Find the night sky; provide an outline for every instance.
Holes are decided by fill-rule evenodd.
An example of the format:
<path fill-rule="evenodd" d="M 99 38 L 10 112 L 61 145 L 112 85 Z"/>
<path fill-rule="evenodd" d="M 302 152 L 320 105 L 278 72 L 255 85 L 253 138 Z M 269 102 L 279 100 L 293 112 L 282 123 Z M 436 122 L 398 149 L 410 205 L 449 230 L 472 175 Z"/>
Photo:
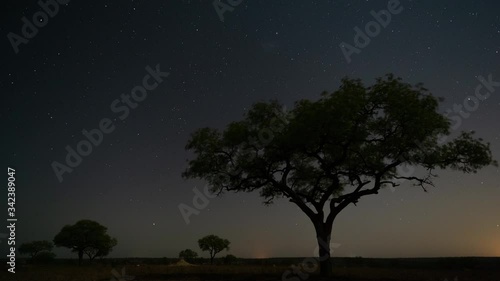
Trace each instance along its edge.
<path fill-rule="evenodd" d="M 494 158 L 500 161 L 500 86 L 492 87 L 491 96 L 475 105 L 471 99 L 482 77 L 500 82 L 500 1 L 418 1 L 400 0 L 400 9 L 370 42 L 347 60 L 341 48 L 342 44 L 354 45 L 355 27 L 362 29 L 375 18 L 370 11 L 388 10 L 388 1 L 254 1 L 246 0 L 219 16 L 212 1 L 67 1 L 53 16 L 39 22 L 38 33 L 18 45 L 18 53 L 8 39 L 10 31 L 22 37 L 23 16 L 31 22 L 33 15 L 42 9 L 36 1 L 6 1 L 2 10 L 1 70 L 0 74 L 2 142 L 0 146 L 2 169 L 16 168 L 17 241 L 51 240 L 63 226 L 84 219 L 92 219 L 108 227 L 108 232 L 119 240 L 110 257 L 176 257 L 181 249 L 190 248 L 201 254 L 196 241 L 206 234 L 215 234 L 232 241 L 230 253 L 240 257 L 269 257 L 312 256 L 317 245 L 313 225 L 297 206 L 280 199 L 273 206 L 265 207 L 257 193 L 226 194 L 213 200 L 186 224 L 177 206 L 182 203 L 192 206 L 193 188 L 203 190 L 205 181 L 181 179 L 181 175 L 194 155 L 184 149 L 190 134 L 200 127 L 222 128 L 231 121 L 240 120 L 254 102 L 276 98 L 289 108 L 299 99 L 318 99 L 322 91 L 336 91 L 342 77 L 360 78 L 368 86 L 378 77 L 391 72 L 412 84 L 422 82 L 436 96 L 444 97 L 440 112 L 451 109 L 450 116 L 462 116 L 459 128 L 451 131 L 471 130 L 490 143 Z M 357 206 L 349 206 L 337 217 L 331 241 L 340 244 L 332 256 L 397 257 L 469 256 L 500 256 L 500 175 L 498 167 L 487 167 L 476 174 L 468 175 L 450 171 L 442 172 L 428 193 L 406 184 L 395 190 L 385 189 L 377 196 L 363 197 Z M 60 182 L 51 165 L 56 161 L 64 165 L 68 146 L 74 149 L 85 137 L 81 131 L 97 129 L 104 118 L 114 129 L 69 173 L 64 173 Z M 143 83 L 149 65 L 152 72 L 158 67 L 164 76 L 148 79 L 150 84 L 162 81 L 128 112 L 112 110 L 112 105 L 125 106 L 120 97 Z M 56 248 L 59 257 L 77 257 L 67 249 Z M 2 203 L 2 224 L 6 224 L 7 203 Z M 2 202 L 6 202 L 6 188 L 0 194 Z M 6 251 L 6 240 L 1 240 L 0 249 Z M 454 105 L 468 105 L 454 111 Z"/>

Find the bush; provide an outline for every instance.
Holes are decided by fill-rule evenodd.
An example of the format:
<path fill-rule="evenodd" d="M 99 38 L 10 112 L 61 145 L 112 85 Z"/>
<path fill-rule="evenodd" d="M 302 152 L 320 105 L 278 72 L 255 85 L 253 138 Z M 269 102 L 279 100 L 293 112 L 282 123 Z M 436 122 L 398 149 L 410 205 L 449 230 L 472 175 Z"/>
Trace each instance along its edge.
<path fill-rule="evenodd" d="M 232 265 L 237 263 L 238 258 L 236 256 L 229 254 L 224 257 L 224 264 L 228 265 Z"/>

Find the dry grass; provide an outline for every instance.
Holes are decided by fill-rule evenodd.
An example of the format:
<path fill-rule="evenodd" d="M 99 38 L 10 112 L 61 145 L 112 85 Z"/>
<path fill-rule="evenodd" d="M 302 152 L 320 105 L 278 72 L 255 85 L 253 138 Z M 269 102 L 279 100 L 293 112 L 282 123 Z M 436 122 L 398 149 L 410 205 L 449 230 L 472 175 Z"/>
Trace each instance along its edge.
<path fill-rule="evenodd" d="M 167 280 L 266 280 L 292 280 L 296 281 L 303 280 L 295 276 L 289 276 L 283 279 L 283 273 L 290 268 L 286 266 L 263 266 L 253 265 L 211 266 L 207 265 L 189 266 L 146 265 L 140 266 L 126 266 L 126 275 L 133 276 L 133 281 L 148 280 L 152 281 Z M 459 281 L 500 281 L 500 270 L 470 270 L 466 271 L 456 270 L 433 270 L 357 267 L 355 268 L 335 268 L 335 277 L 329 280 L 362 281 L 360 280 L 381 281 L 442 281 L 446 280 L 453 281 L 456 276 Z M 18 270 L 15 275 L 7 272 L 0 273 L 0 280 L 31 281 L 124 281 L 128 279 L 121 279 L 122 267 L 116 268 L 113 275 L 113 267 L 103 265 L 85 266 L 52 265 L 50 266 L 29 266 Z M 306 280 L 316 280 L 317 276 L 309 276 Z"/>

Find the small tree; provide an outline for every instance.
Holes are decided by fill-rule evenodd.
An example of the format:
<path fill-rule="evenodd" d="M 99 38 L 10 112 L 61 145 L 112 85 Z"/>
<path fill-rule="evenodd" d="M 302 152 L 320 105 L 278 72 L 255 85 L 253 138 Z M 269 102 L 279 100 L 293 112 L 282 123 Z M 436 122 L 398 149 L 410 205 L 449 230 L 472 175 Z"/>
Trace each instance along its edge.
<path fill-rule="evenodd" d="M 237 261 L 237 257 L 231 254 L 229 254 L 224 257 L 224 264 L 229 265 L 235 264 Z"/>
<path fill-rule="evenodd" d="M 489 165 L 498 165 L 492 157 L 489 143 L 473 136 L 473 132 L 463 132 L 450 139 L 451 131 L 458 124 L 439 112 L 439 100 L 420 84 L 412 86 L 391 75 L 377 79 L 374 85 L 367 87 L 358 79 L 343 79 L 340 88 L 332 93 L 323 93 L 319 99 L 313 101 L 305 99 L 297 101 L 290 112 L 283 112 L 281 104 L 277 101 L 255 103 L 242 120 L 230 123 L 224 130 L 202 128 L 194 132 L 186 146 L 186 150 L 192 150 L 196 156 L 190 162 L 182 177 L 204 179 L 210 185 L 212 193 L 221 194 L 227 191 L 242 192 L 258 192 L 266 204 L 272 204 L 276 199 L 285 198 L 295 205 L 311 220 L 316 232 L 321 276 L 329 276 L 332 271 L 330 245 L 333 223 L 344 209 L 359 202 L 363 197 L 378 194 L 384 188 L 401 186 L 404 182 L 421 187 L 424 191 L 433 186 L 436 170 L 451 169 L 466 173 L 475 173 L 480 169 Z"/>
<path fill-rule="evenodd" d="M 183 259 L 190 262 L 194 261 L 198 256 L 198 254 L 194 251 L 190 249 L 186 249 L 179 252 L 179 258 Z"/>
<path fill-rule="evenodd" d="M 22 255 L 29 255 L 32 260 L 34 260 L 37 256 L 43 252 L 51 252 L 53 248 L 54 244 L 49 241 L 43 240 L 39 241 L 34 241 L 26 243 L 21 244 L 18 249 L 19 253 Z"/>
<path fill-rule="evenodd" d="M 229 251 L 229 247 L 230 243 L 227 239 L 223 239 L 215 235 L 208 235 L 198 240 L 198 242 L 199 246 L 202 251 L 208 251 L 210 255 L 210 260 L 211 264 L 213 264 L 213 260 L 216 254 L 220 252 L 225 249 Z"/>
<path fill-rule="evenodd" d="M 116 238 L 112 238 L 106 233 L 108 229 L 95 221 L 87 220 L 81 220 L 76 223 L 77 224 L 64 226 L 54 239 L 54 244 L 59 247 L 64 247 L 69 248 L 74 252 L 78 253 L 79 263 L 80 265 L 85 253 L 89 258 L 91 260 L 98 256 L 102 257 L 108 255 L 114 246 L 116 246 L 117 242 Z"/>

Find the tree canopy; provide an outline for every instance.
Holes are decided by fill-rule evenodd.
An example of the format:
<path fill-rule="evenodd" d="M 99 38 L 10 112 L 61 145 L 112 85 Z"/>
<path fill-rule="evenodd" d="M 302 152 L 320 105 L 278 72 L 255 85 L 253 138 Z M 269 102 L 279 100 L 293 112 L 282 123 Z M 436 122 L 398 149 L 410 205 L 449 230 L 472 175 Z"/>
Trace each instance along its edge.
<path fill-rule="evenodd" d="M 21 244 L 18 249 L 19 253 L 23 255 L 29 255 L 32 259 L 36 259 L 37 256 L 45 252 L 51 252 L 54 246 L 52 242 L 44 240 L 39 240 L 41 241 L 34 241 L 26 243 Z"/>
<path fill-rule="evenodd" d="M 331 93 L 323 92 L 318 100 L 313 101 L 305 99 L 297 101 L 291 111 L 282 111 L 283 105 L 276 100 L 255 103 L 241 121 L 231 122 L 223 131 L 208 127 L 199 129 L 193 133 L 186 146 L 186 150 L 192 150 L 196 156 L 190 160 L 182 177 L 205 179 L 214 193 L 220 194 L 226 191 L 245 192 L 258 191 L 266 204 L 271 204 L 276 198 L 286 198 L 298 206 L 312 221 L 317 233 L 322 274 L 327 275 L 331 271 L 329 243 L 334 218 L 347 206 L 357 203 L 361 197 L 378 193 L 383 187 L 396 187 L 405 182 L 421 187 L 424 191 L 431 186 L 438 170 L 447 168 L 466 173 L 474 173 L 488 165 L 498 165 L 492 158 L 489 144 L 474 136 L 474 132 L 462 132 L 450 140 L 450 119 L 438 112 L 439 100 L 420 84 L 411 85 L 392 75 L 378 78 L 373 85 L 367 87 L 358 79 L 344 78 L 338 90 Z M 404 171 L 407 166 L 418 167 L 409 173 Z"/>
<path fill-rule="evenodd" d="M 194 251 L 190 249 L 186 249 L 179 252 L 179 258 L 183 259 L 187 261 L 192 261 L 198 257 L 198 254 Z"/>
<path fill-rule="evenodd" d="M 64 247 L 69 248 L 74 252 L 78 253 L 79 261 L 80 265 L 84 254 L 88 256 L 91 262 L 96 257 L 103 257 L 109 254 L 114 246 L 116 246 L 117 242 L 116 238 L 110 237 L 107 233 L 107 228 L 97 222 L 90 220 L 81 220 L 73 225 L 68 225 L 64 226 L 54 239 L 54 244 L 59 247 Z"/>
<path fill-rule="evenodd" d="M 209 252 L 211 264 L 213 264 L 213 260 L 216 254 L 220 252 L 225 249 L 229 250 L 230 241 L 226 239 L 221 238 L 215 235 L 208 235 L 198 240 L 198 244 L 201 250 L 203 251 L 207 251 Z"/>

